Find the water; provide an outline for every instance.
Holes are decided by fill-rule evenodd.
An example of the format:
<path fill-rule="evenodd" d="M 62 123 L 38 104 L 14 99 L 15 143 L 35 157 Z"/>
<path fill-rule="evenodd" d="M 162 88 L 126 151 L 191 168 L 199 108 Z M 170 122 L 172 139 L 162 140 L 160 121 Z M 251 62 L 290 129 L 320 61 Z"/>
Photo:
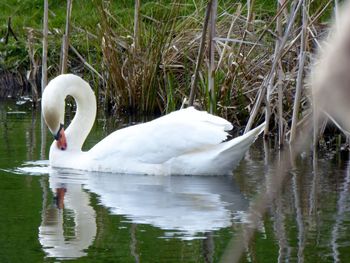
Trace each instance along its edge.
<path fill-rule="evenodd" d="M 43 144 L 40 129 L 41 123 L 40 114 L 22 105 L 0 101 L 0 234 L 0 262 L 55 262 L 59 261 L 82 262 L 212 262 L 229 261 L 237 256 L 236 250 L 237 242 L 245 248 L 240 262 L 350 262 L 350 176 L 347 158 L 336 152 L 319 152 L 315 163 L 309 150 L 298 155 L 288 172 L 281 188 L 277 187 L 272 178 L 277 172 L 274 164 L 282 154 L 270 145 L 263 145 L 262 140 L 257 141 L 235 171 L 234 177 L 159 176 L 123 175 L 103 173 L 89 173 L 78 171 L 53 169 L 48 166 L 47 158 L 48 148 L 52 140 L 50 136 Z M 257 216 L 257 229 L 250 239 L 247 233 L 241 240 L 242 227 L 253 222 L 248 210 L 266 190 L 272 196 L 264 213 Z M 85 147 L 89 148 L 113 129 L 124 125 L 131 120 L 116 120 L 99 118 Z"/>

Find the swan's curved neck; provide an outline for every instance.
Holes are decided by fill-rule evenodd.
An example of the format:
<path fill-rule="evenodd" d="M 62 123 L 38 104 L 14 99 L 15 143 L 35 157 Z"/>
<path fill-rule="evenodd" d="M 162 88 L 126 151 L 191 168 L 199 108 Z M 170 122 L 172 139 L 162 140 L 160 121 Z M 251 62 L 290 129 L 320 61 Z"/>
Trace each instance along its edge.
<path fill-rule="evenodd" d="M 73 149 L 81 150 L 82 146 L 88 135 L 94 123 L 96 115 L 96 100 L 93 92 L 88 84 L 85 81 L 81 83 L 73 83 L 69 87 L 69 91 L 66 95 L 71 95 L 75 100 L 77 109 L 76 114 L 66 131 L 67 140 L 68 148 Z"/>
<path fill-rule="evenodd" d="M 75 100 L 77 109 L 76 114 L 74 118 L 69 126 L 66 131 L 68 149 L 77 150 L 81 150 L 82 146 L 90 131 L 94 123 L 96 115 L 96 100 L 93 92 L 90 87 L 88 83 L 79 78 L 69 82 L 69 84 L 65 86 L 65 97 L 68 95 L 72 96 Z"/>
<path fill-rule="evenodd" d="M 52 80 L 46 89 L 50 87 L 50 98 L 56 98 L 56 103 L 64 105 L 65 98 L 69 95 L 73 97 L 76 103 L 77 110 L 75 116 L 66 131 L 67 145 L 67 150 L 80 150 L 94 123 L 96 115 L 96 101 L 95 96 L 89 84 L 79 77 L 71 74 L 64 75 L 61 75 Z M 63 122 L 64 116 L 64 106 L 61 118 Z M 52 100 L 50 103 L 54 103 Z"/>

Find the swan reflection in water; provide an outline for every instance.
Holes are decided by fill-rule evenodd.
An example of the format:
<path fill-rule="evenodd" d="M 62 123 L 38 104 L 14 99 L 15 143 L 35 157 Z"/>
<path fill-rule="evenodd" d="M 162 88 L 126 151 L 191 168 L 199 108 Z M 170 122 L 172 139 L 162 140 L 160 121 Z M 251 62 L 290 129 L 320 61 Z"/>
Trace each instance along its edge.
<path fill-rule="evenodd" d="M 81 184 L 65 183 L 64 181 L 60 182 L 54 179 L 50 175 L 50 189 L 55 193 L 54 204 L 47 205 L 43 204 L 42 219 L 39 229 L 39 240 L 48 257 L 63 258 L 77 258 L 87 255 L 84 251 L 91 245 L 96 235 L 97 228 L 95 220 L 96 216 L 94 209 L 90 206 L 90 198 L 88 193 L 84 191 Z"/>
<path fill-rule="evenodd" d="M 169 238 L 174 237 L 188 240 L 200 238 L 204 238 L 203 234 L 223 228 L 231 226 L 234 221 L 247 210 L 248 202 L 240 192 L 232 177 L 171 176 L 155 176 L 116 174 L 74 171 L 70 170 L 54 170 L 50 168 L 49 183 L 51 191 L 55 194 L 55 205 L 45 205 L 42 214 L 42 222 L 39 228 L 39 240 L 48 257 L 65 258 L 76 258 L 86 255 L 86 251 L 92 244 L 96 236 L 97 229 L 96 222 L 96 214 L 90 203 L 90 192 L 97 194 L 102 205 L 108 208 L 112 214 L 122 215 L 134 224 L 148 224 L 164 230 L 164 237 Z M 72 225 L 72 229 L 66 228 Z"/>

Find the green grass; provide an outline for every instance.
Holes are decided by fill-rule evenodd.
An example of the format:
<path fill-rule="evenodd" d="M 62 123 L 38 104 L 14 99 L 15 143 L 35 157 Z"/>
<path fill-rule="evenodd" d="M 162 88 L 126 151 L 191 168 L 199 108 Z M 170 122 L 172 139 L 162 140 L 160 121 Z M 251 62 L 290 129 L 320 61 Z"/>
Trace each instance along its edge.
<path fill-rule="evenodd" d="M 74 0 L 72 9 L 70 42 L 88 63 L 105 77 L 104 84 L 87 68 L 83 66 L 81 61 L 73 52 L 69 52 L 68 72 L 78 73 L 95 85 L 105 109 L 118 109 L 122 112 L 151 113 L 164 113 L 179 108 L 183 99 L 189 95 L 191 79 L 193 73 L 198 52 L 199 39 L 202 29 L 207 1 L 201 0 L 141 0 L 140 49 L 135 53 L 133 49 L 134 1 L 130 0 L 107 1 L 99 0 L 88 1 Z M 262 45 L 257 47 L 245 58 L 252 46 L 248 44 L 230 43 L 228 51 L 215 75 L 215 97 L 211 98 L 207 88 L 207 77 L 208 56 L 206 51 L 200 69 L 201 76 L 198 85 L 196 99 L 203 108 L 209 110 L 211 103 L 215 104 L 214 110 L 218 114 L 224 113 L 229 120 L 238 119 L 242 124 L 246 122 L 255 99 L 255 95 L 262 82 L 262 78 L 268 75 L 271 67 L 276 38 L 274 18 L 277 11 L 276 0 L 255 0 L 252 9 L 253 13 L 252 20 L 244 40 L 253 43 L 257 41 Z M 34 37 L 33 42 L 36 60 L 40 66 L 42 47 L 41 33 L 43 10 L 43 0 L 6 0 L 0 16 L 0 39 L 6 35 L 8 17 L 12 17 L 12 27 L 19 39 L 18 43 L 11 37 L 8 44 L 0 43 L 0 68 L 25 72 L 30 66 L 28 54 L 28 28 L 34 28 Z M 58 74 L 62 36 L 65 27 L 66 5 L 65 1 L 49 1 L 49 78 Z M 230 38 L 241 40 L 246 32 L 247 1 L 240 0 L 232 1 L 218 0 L 217 34 L 225 38 L 234 16 L 241 5 L 240 17 L 236 22 Z M 299 40 L 285 52 L 283 59 L 283 70 L 288 74 L 296 66 Z M 329 0 L 311 1 L 309 13 L 311 17 L 317 14 Z M 331 4 L 317 20 L 315 24 L 329 20 L 332 14 Z M 289 41 L 298 34 L 300 26 L 300 14 L 298 14 Z M 289 94 L 293 94 L 293 82 L 288 82 L 285 88 L 286 97 L 284 101 L 290 101 Z M 285 106 L 285 118 L 289 119 L 291 104 Z M 311 54 L 314 45 L 311 39 L 308 47 Z M 288 12 L 282 16 L 289 15 L 292 1 L 288 1 Z M 218 45 L 218 51 L 223 48 L 223 42 Z M 220 52 L 216 52 L 216 63 Z M 167 66 L 166 70 L 162 69 L 163 64 Z M 262 110 L 259 117 L 264 116 Z"/>

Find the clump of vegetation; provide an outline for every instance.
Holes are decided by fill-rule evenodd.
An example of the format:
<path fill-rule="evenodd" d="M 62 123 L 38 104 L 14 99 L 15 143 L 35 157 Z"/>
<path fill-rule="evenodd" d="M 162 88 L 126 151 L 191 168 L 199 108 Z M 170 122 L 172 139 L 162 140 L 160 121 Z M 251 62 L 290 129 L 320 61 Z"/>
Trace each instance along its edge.
<path fill-rule="evenodd" d="M 108 110 L 138 113 L 159 113 L 168 112 L 178 108 L 189 95 L 196 67 L 198 68 L 198 81 L 195 87 L 195 103 L 204 109 L 211 111 L 223 116 L 239 126 L 247 124 L 247 130 L 259 119 L 268 119 L 271 127 L 266 129 L 266 135 L 272 128 L 278 130 L 281 138 L 309 119 L 310 115 L 308 100 L 304 78 L 310 64 L 313 52 L 324 31 L 324 22 L 330 18 L 333 8 L 333 1 L 290 0 L 280 1 L 177 1 L 160 0 L 148 1 L 140 1 L 140 5 L 135 5 L 135 1 L 104 1 L 100 0 L 88 1 L 77 0 L 73 2 L 68 67 L 68 71 L 83 75 L 92 83 L 99 95 L 101 104 Z M 41 1 L 21 1 L 15 14 L 31 13 L 31 17 L 20 20 L 14 14 L 12 25 L 16 32 L 22 31 L 20 40 L 6 45 L 1 44 L 0 55 L 2 66 L 13 69 L 33 67 L 33 63 L 40 65 L 41 45 L 41 23 L 42 5 Z M 65 9 L 60 5 L 54 3 L 50 6 L 49 21 L 49 75 L 54 76 L 58 74 L 59 67 L 61 39 L 64 32 Z M 202 62 L 197 65 L 203 32 L 205 31 Z M 208 5 L 211 6 L 207 30 L 202 30 L 205 24 Z M 2 35 L 6 27 L 2 18 Z M 33 34 L 28 40 L 28 27 Z M 11 0 L 5 8 L 9 8 Z M 27 54 L 31 53 L 32 60 Z"/>

